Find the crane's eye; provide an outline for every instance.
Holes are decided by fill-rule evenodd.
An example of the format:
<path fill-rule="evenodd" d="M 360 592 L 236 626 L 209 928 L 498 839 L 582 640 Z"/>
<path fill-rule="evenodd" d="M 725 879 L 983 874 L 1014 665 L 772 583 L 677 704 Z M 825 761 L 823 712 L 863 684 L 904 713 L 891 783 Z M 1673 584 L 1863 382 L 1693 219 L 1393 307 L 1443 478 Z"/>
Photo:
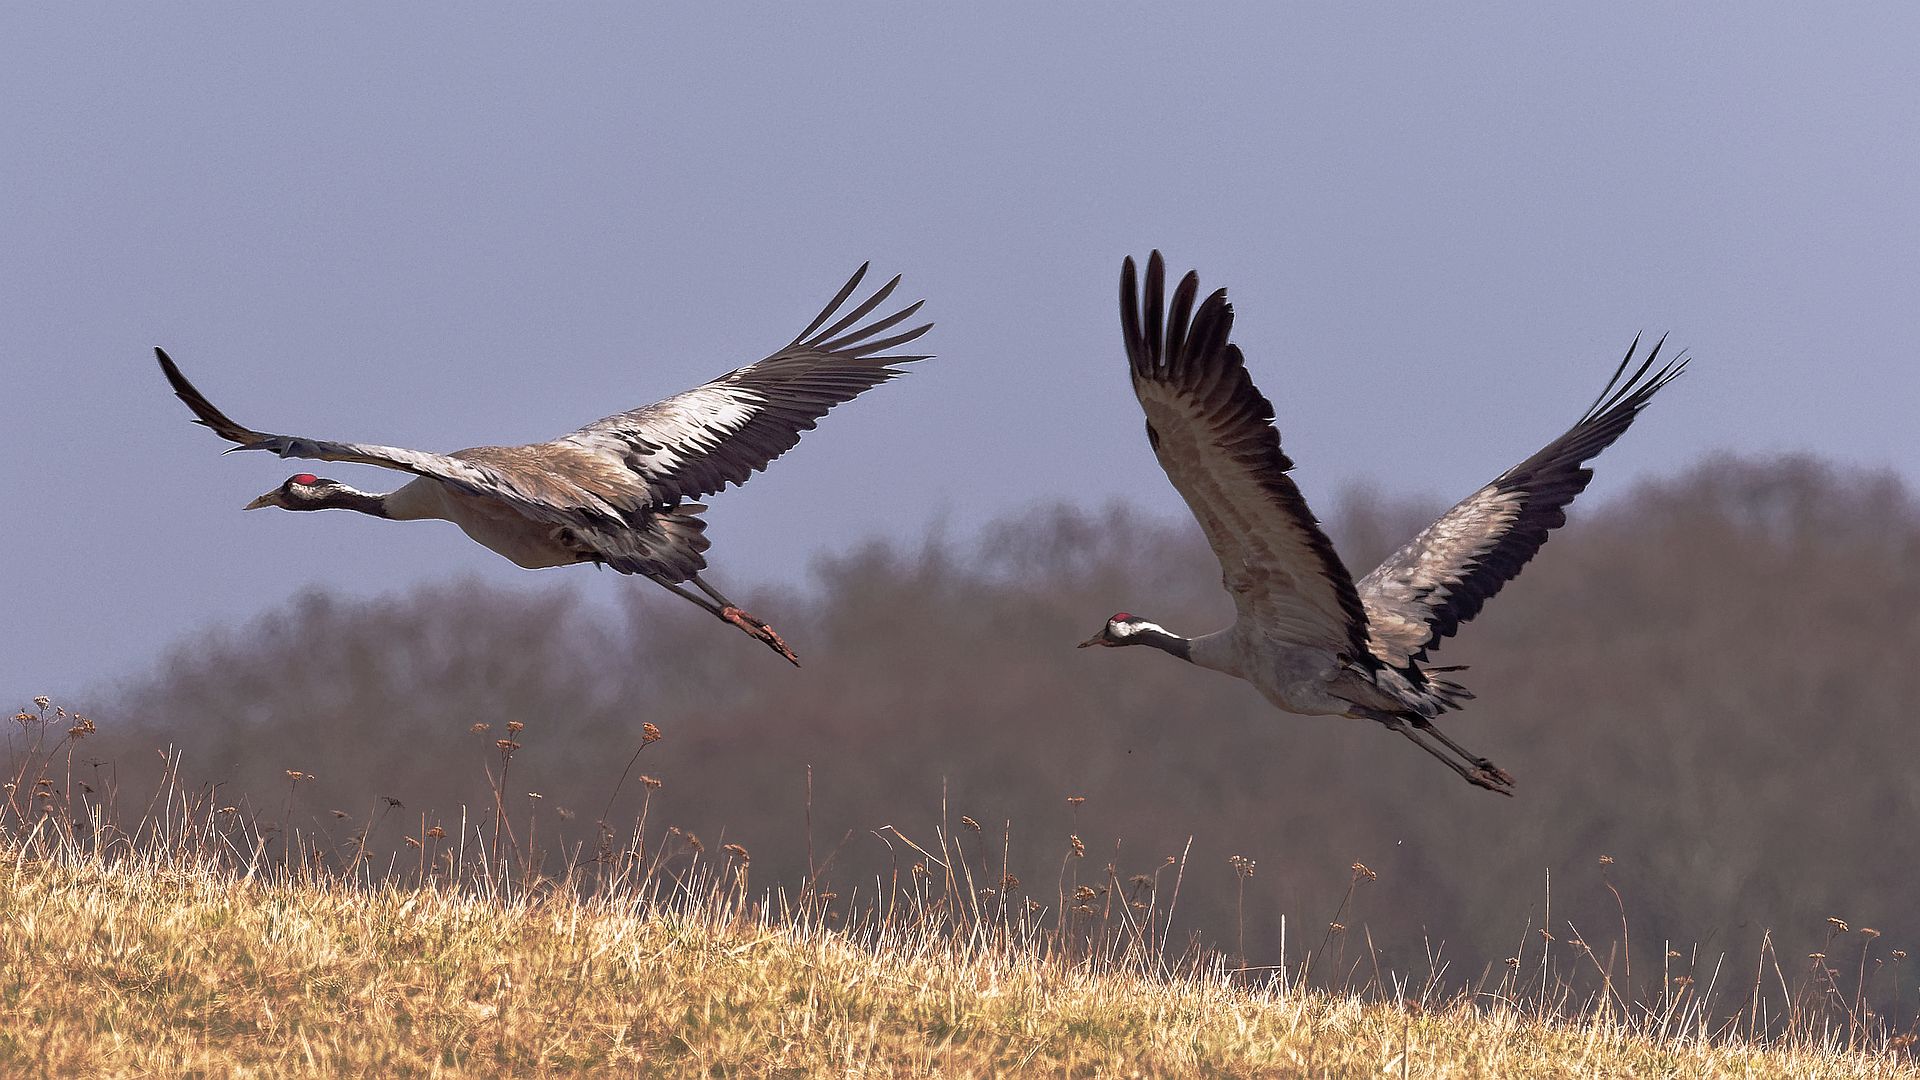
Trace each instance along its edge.
<path fill-rule="evenodd" d="M 314 474 L 308 473 L 294 475 L 290 480 L 291 483 L 297 484 L 305 486 L 315 484 L 318 479 Z"/>

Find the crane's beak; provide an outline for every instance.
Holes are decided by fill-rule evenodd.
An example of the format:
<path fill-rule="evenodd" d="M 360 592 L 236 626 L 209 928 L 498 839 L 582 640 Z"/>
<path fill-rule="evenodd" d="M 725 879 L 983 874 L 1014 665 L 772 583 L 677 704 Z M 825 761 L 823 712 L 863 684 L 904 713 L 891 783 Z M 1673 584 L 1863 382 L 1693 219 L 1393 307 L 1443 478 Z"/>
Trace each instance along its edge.
<path fill-rule="evenodd" d="M 1080 643 L 1075 647 L 1082 649 L 1095 646 L 1103 646 L 1107 644 L 1104 636 L 1105 632 L 1104 629 L 1087 640 Z"/>
<path fill-rule="evenodd" d="M 278 490 L 261 495 L 254 499 L 242 509 L 251 510 L 278 505 Z"/>

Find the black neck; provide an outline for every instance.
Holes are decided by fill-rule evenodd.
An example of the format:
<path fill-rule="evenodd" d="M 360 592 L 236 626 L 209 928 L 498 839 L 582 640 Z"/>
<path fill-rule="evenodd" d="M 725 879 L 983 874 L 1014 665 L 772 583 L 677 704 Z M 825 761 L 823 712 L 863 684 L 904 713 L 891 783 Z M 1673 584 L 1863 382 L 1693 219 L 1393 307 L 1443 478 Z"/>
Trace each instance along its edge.
<path fill-rule="evenodd" d="M 324 498 L 307 507 L 299 507 L 306 509 L 323 509 L 336 508 L 345 509 L 385 519 L 390 516 L 386 507 L 387 494 L 368 493 L 348 488 L 329 491 Z"/>
<path fill-rule="evenodd" d="M 1159 630 L 1143 627 L 1130 635 L 1130 641 L 1151 646 L 1174 656 L 1184 661 L 1191 662 L 1190 639 Z"/>

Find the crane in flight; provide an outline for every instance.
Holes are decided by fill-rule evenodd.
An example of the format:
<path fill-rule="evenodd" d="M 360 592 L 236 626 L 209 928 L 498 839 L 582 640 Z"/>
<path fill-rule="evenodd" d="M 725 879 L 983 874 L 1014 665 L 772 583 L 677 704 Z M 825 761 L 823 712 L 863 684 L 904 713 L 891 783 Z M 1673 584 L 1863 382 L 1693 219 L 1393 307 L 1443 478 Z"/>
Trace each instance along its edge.
<path fill-rule="evenodd" d="M 1634 368 L 1638 337 L 1596 402 L 1568 431 L 1458 503 L 1356 583 L 1288 474 L 1294 464 L 1282 450 L 1271 404 L 1254 385 L 1231 335 L 1233 312 L 1222 288 L 1195 305 L 1199 278 L 1189 271 L 1166 303 L 1164 261 L 1157 250 L 1149 257 L 1142 296 L 1131 257 L 1123 263 L 1120 292 L 1122 327 L 1133 387 L 1145 413 L 1147 438 L 1164 470 L 1193 513 L 1222 567 L 1222 581 L 1236 608 L 1236 621 L 1224 630 L 1189 638 L 1122 611 L 1079 647 L 1145 645 L 1250 683 L 1285 712 L 1374 720 L 1406 737 L 1476 786 L 1511 796 L 1514 778 L 1487 759 L 1467 751 L 1435 726 L 1434 718 L 1473 696 L 1462 685 L 1434 675 L 1427 658 L 1532 558 L 1592 476 L 1585 464 L 1622 435 L 1654 394 L 1685 369 L 1685 356 L 1655 368 L 1664 339 Z"/>
<path fill-rule="evenodd" d="M 392 520 L 441 519 L 455 523 L 473 540 L 528 569 L 587 562 L 650 579 L 767 645 L 796 666 L 800 661 L 773 628 L 727 599 L 701 576 L 708 542 L 699 499 L 745 481 L 793 446 L 830 409 L 903 372 L 896 366 L 929 357 L 888 353 L 923 336 L 931 322 L 887 335 L 919 310 L 923 301 L 869 320 L 899 285 L 898 275 L 843 315 L 840 311 L 868 272 L 863 264 L 821 313 L 789 344 L 765 359 L 654 404 L 609 416 L 547 442 L 515 446 L 482 446 L 446 454 L 259 432 L 236 423 L 212 405 L 161 348 L 154 352 L 172 389 L 201 423 L 242 450 L 263 450 L 288 458 L 367 464 L 414 474 L 415 479 L 388 493 L 366 492 L 311 473 L 299 473 L 247 505 L 300 511 L 343 509 Z"/>

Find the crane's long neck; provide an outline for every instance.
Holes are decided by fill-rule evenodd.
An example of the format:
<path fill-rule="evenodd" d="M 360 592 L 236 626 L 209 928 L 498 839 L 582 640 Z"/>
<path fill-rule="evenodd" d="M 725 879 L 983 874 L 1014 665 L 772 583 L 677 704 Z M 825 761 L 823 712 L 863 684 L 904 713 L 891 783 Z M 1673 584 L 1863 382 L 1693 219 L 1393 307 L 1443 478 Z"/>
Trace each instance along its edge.
<path fill-rule="evenodd" d="M 1181 636 L 1155 624 L 1147 623 L 1140 627 L 1127 639 L 1129 644 L 1142 644 L 1151 646 L 1196 666 L 1238 677 L 1245 677 L 1235 630 L 1231 628 L 1191 638 Z"/>
<path fill-rule="evenodd" d="M 380 518 L 393 518 L 397 517 L 389 503 L 390 493 L 370 493 L 341 485 L 327 491 L 324 496 L 307 504 L 288 508 L 293 509 L 345 509 Z"/>
<path fill-rule="evenodd" d="M 1192 651 L 1192 640 L 1166 630 L 1156 624 L 1147 623 L 1142 625 L 1126 638 L 1127 644 L 1148 645 L 1188 662 L 1194 662 Z"/>

